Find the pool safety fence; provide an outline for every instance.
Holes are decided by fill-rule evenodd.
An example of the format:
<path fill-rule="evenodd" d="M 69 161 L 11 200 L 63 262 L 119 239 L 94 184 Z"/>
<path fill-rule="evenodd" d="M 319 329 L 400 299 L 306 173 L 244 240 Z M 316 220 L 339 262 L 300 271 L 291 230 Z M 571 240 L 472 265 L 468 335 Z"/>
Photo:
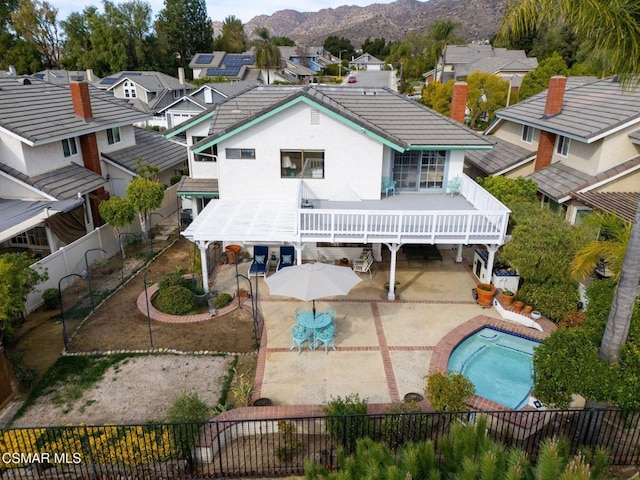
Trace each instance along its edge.
<path fill-rule="evenodd" d="M 394 453 L 409 442 L 431 440 L 437 449 L 454 422 L 474 422 L 481 416 L 487 417 L 487 430 L 489 437 L 507 446 L 524 450 L 532 461 L 536 460 L 541 441 L 550 437 L 564 437 L 570 444 L 571 452 L 593 455 L 598 447 L 606 448 L 612 465 L 640 465 L 640 411 L 599 410 L 539 410 L 444 413 L 440 412 L 369 415 L 315 416 L 307 417 L 212 421 L 202 424 L 157 424 L 17 428 L 0 430 L 0 475 L 2 479 L 136 479 L 227 478 L 303 475 L 305 462 L 310 460 L 331 470 L 338 469 L 337 454 L 340 448 L 353 453 L 358 439 L 366 437 L 385 443 Z"/>

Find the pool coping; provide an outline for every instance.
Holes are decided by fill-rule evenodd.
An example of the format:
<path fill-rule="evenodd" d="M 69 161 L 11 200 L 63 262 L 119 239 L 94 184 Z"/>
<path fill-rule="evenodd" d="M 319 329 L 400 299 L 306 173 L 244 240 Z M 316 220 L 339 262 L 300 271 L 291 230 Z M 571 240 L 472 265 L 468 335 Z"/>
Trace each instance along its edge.
<path fill-rule="evenodd" d="M 450 354 L 458 344 L 469 336 L 486 327 L 491 327 L 526 338 L 538 341 L 545 339 L 558 327 L 547 319 L 542 318 L 537 321 L 543 327 L 543 332 L 511 322 L 497 319 L 486 315 L 478 315 L 447 333 L 438 343 L 433 350 L 430 365 L 428 371 L 429 375 L 439 372 L 446 373 Z M 515 411 L 507 407 L 482 397 L 474 395 L 467 401 L 467 405 L 476 410 L 487 411 Z M 528 405 L 517 411 L 536 411 L 536 409 Z"/>

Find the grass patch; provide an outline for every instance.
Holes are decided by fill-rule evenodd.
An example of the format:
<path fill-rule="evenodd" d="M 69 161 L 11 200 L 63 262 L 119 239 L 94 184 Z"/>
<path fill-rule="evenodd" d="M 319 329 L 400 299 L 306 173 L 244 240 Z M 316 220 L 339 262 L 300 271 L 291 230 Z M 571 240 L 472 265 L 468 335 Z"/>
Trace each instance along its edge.
<path fill-rule="evenodd" d="M 43 395 L 52 394 L 52 403 L 59 405 L 66 405 L 63 411 L 67 414 L 71 409 L 71 404 L 83 396 L 84 392 L 102 379 L 109 368 L 119 363 L 134 355 L 128 354 L 117 354 L 103 357 L 67 356 L 60 357 L 52 367 L 43 375 L 41 380 L 30 393 L 26 401 L 17 413 L 16 418 L 20 417 L 28 407 Z"/>

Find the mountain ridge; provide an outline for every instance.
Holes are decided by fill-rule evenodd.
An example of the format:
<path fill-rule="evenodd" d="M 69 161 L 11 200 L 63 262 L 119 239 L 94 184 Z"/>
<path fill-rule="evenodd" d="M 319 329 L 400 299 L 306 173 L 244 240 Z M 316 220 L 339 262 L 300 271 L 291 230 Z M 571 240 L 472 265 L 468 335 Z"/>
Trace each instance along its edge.
<path fill-rule="evenodd" d="M 469 41 L 490 39 L 496 32 L 501 22 L 509 0 L 398 0 L 388 4 L 375 3 L 365 7 L 345 5 L 333 8 L 325 8 L 315 12 L 301 12 L 291 9 L 280 10 L 271 15 L 260 15 L 253 18 L 244 26 L 249 35 L 258 27 L 266 27 L 272 36 L 286 36 L 300 44 L 322 44 L 325 38 L 330 35 L 348 38 L 357 49 L 366 38 L 384 37 L 387 41 L 401 39 L 410 33 L 426 34 L 434 20 L 453 20 L 462 24 L 455 32 Z"/>

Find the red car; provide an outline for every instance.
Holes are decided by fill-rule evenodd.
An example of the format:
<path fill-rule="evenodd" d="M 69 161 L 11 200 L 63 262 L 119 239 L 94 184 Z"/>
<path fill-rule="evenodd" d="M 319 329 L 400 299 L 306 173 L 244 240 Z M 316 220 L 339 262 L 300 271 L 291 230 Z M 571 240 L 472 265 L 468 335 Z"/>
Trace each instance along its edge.
<path fill-rule="evenodd" d="M 352 75 L 348 77 L 348 81 L 346 82 L 351 83 L 356 83 L 356 77 Z"/>

